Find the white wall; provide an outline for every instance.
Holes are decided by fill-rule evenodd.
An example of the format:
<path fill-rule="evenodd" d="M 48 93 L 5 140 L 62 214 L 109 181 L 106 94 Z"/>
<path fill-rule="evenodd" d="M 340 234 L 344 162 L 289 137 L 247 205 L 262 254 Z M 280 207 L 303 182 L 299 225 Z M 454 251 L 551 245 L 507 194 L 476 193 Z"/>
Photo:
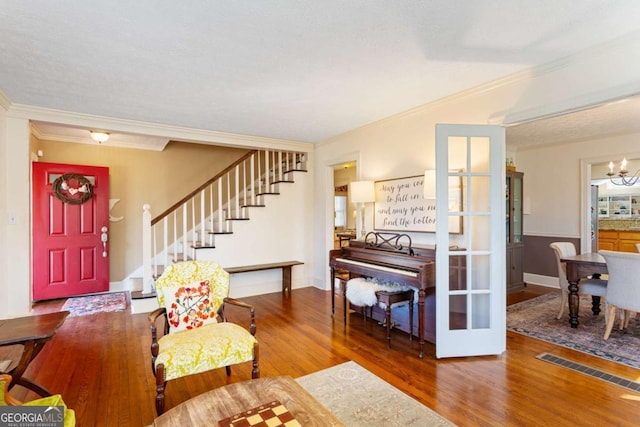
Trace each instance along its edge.
<path fill-rule="evenodd" d="M 292 177 L 295 183 L 280 183 L 280 195 L 265 196 L 265 207 L 257 208 L 249 208 L 250 221 L 235 221 L 233 225 L 234 235 L 216 235 L 216 248 L 198 251 L 197 259 L 214 261 L 225 267 L 230 267 L 296 260 L 306 264 L 292 267 L 292 289 L 311 285 L 312 259 L 312 243 L 310 234 L 306 231 L 311 228 L 312 206 L 312 193 L 313 173 L 310 169 L 308 173 L 296 172 Z M 237 298 L 246 296 L 277 292 L 282 290 L 282 273 L 279 269 L 268 271 L 236 274 L 231 276 L 230 296 Z"/>
<path fill-rule="evenodd" d="M 329 287 L 327 255 L 331 245 L 326 237 L 330 232 L 331 219 L 326 205 L 332 201 L 327 192 L 327 175 L 321 172 L 331 160 L 349 152 L 358 152 L 360 157 L 358 164 L 360 179 L 379 180 L 417 175 L 434 167 L 435 123 L 471 123 L 475 124 L 520 122 L 565 112 L 640 92 L 640 64 L 634 53 L 640 51 L 640 33 L 565 59 L 464 92 L 335 137 L 319 145 L 316 151 L 316 232 L 315 279 L 319 287 Z M 555 158 L 565 169 L 563 185 L 553 197 L 555 201 L 568 200 L 568 210 L 556 209 L 543 210 L 532 200 L 550 187 L 550 177 L 543 172 L 549 170 L 549 159 L 544 155 L 535 158 L 533 152 L 518 153 L 516 163 L 525 173 L 525 195 L 531 196 L 532 212 L 525 223 L 525 232 L 555 233 L 568 230 L 579 235 L 580 189 L 581 167 L 577 150 L 573 158 Z M 415 234 L 414 243 L 433 243 L 433 234 Z M 565 148 L 558 148 L 557 156 L 566 155 Z M 368 222 L 371 225 L 371 212 L 367 212 Z M 617 153 L 623 152 L 627 147 L 620 147 Z M 513 152 L 507 149 L 510 158 Z M 544 176 L 544 184 L 539 181 Z"/>

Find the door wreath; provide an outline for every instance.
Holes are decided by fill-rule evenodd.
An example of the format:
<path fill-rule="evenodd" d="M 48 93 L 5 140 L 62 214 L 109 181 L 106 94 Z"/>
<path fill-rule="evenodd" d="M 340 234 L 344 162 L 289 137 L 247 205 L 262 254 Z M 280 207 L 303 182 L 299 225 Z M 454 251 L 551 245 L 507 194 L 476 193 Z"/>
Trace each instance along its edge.
<path fill-rule="evenodd" d="M 93 188 L 89 180 L 83 175 L 72 173 L 65 173 L 56 179 L 53 184 L 53 192 L 56 197 L 65 203 L 72 204 L 81 204 L 89 200 L 93 194 Z"/>

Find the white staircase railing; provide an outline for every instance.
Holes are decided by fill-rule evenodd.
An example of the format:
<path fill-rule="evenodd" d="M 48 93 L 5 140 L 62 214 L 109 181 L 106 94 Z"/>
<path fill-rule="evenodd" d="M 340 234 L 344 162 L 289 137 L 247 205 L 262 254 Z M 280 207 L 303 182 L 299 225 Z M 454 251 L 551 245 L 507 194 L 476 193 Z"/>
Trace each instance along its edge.
<path fill-rule="evenodd" d="M 189 258 L 195 258 L 195 250 L 199 248 L 215 248 L 215 235 L 233 233 L 233 220 L 248 220 L 248 208 L 264 206 L 265 195 L 278 193 L 278 185 L 283 182 L 294 182 L 290 177 L 294 171 L 306 171 L 307 154 L 302 152 L 289 152 L 265 150 L 256 150 L 250 152 L 153 219 L 148 203 L 143 206 L 142 246 L 143 250 L 143 285 L 142 294 L 151 294 L 154 290 L 154 277 L 161 275 L 163 266 Z"/>

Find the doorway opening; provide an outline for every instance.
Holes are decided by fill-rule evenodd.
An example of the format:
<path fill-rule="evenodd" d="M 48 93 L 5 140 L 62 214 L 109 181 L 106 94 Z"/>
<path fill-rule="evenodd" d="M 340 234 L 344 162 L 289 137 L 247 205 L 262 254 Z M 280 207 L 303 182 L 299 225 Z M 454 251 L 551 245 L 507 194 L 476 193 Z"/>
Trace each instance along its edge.
<path fill-rule="evenodd" d="M 334 192 L 334 203 L 333 248 L 338 248 L 348 243 L 349 240 L 356 237 L 356 228 L 357 210 L 354 203 L 351 202 L 349 195 L 349 184 L 357 179 L 357 169 L 355 161 L 349 161 L 333 167 Z"/>
<path fill-rule="evenodd" d="M 617 174 L 620 169 L 620 159 L 616 159 L 615 165 L 612 160 L 601 162 L 593 162 L 589 164 L 591 190 L 588 212 L 589 218 L 590 251 L 609 250 L 627 252 L 637 252 L 636 244 L 640 242 L 640 181 L 630 185 L 624 185 L 621 179 L 616 176 L 609 178 L 608 173 Z M 629 171 L 629 177 L 640 169 L 640 157 L 628 155 L 625 170 Z"/>

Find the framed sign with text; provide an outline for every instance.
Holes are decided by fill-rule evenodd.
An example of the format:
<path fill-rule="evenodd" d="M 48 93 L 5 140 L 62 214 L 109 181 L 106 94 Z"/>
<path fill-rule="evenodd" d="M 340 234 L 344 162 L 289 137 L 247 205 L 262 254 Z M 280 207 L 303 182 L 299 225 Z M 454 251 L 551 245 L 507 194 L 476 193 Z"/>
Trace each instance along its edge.
<path fill-rule="evenodd" d="M 374 229 L 385 231 L 418 232 L 436 232 L 436 200 L 423 198 L 424 175 L 379 181 L 375 181 L 375 187 L 376 197 L 374 213 Z M 459 211 L 462 205 L 460 179 L 454 178 L 457 185 L 450 187 L 449 211 Z M 462 234 L 462 217 L 455 216 L 449 218 L 449 233 Z"/>

